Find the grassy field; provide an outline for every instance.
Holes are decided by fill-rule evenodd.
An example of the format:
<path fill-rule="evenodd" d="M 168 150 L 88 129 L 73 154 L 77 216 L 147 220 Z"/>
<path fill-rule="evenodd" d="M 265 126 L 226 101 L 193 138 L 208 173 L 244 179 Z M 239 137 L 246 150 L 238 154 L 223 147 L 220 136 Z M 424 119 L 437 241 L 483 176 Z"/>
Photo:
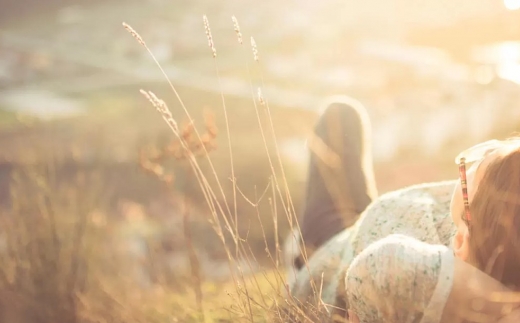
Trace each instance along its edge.
<path fill-rule="evenodd" d="M 147 176 L 139 162 L 140 148 L 159 148 L 176 138 L 154 108 L 138 94 L 138 88 L 125 88 L 89 94 L 83 97 L 89 108 L 86 115 L 60 120 L 44 122 L 8 113 L 0 132 L 0 160 L 11 165 L 6 175 L 3 169 L 0 192 L 10 192 L 11 198 L 3 203 L 1 218 L 26 240 L 18 241 L 14 235 L 9 237 L 7 245 L 13 251 L 7 257 L 2 288 L 14 293 L 21 309 L 15 316 L 30 313 L 45 323 L 54 321 L 56 317 L 70 317 L 70 322 L 281 322 L 276 310 L 286 304 L 283 295 L 283 269 L 276 245 L 288 232 L 288 217 L 299 214 L 303 203 L 304 175 L 293 162 L 280 156 L 286 175 L 281 175 L 274 143 L 289 138 L 306 138 L 317 116 L 314 112 L 273 106 L 270 118 L 265 110 L 259 110 L 261 127 L 252 101 L 226 96 L 234 170 L 239 190 L 236 198 L 238 222 L 229 229 L 244 239 L 238 255 L 224 218 L 233 219 L 234 196 L 225 118 L 219 95 L 180 87 L 178 91 L 189 107 L 197 129 L 205 132 L 204 109 L 213 111 L 218 132 L 216 146 L 209 154 L 219 180 L 220 187 L 204 154 L 195 159 L 210 186 L 202 185 L 189 173 L 190 163 L 185 160 L 163 161 L 164 171 L 175 176 L 173 185 L 165 187 L 157 176 Z M 377 178 L 381 192 L 430 179 L 435 181 L 450 172 L 451 163 L 425 174 L 422 167 L 434 162 L 423 157 L 412 159 L 403 154 L 403 158 L 392 163 L 376 164 Z M 215 281 L 204 277 L 198 258 L 187 252 L 189 245 L 212 253 L 220 260 L 233 262 L 245 258 L 260 265 L 257 273 L 231 276 L 227 280 Z M 148 249 L 137 257 L 128 252 L 129 241 L 119 233 L 137 217 L 159 229 L 140 237 Z M 169 103 L 172 113 L 183 129 L 186 118 L 165 84 L 155 84 L 150 87 Z M 190 260 L 188 267 L 181 270 L 166 263 L 172 249 Z M 286 211 L 285 179 L 295 208 L 294 213 Z M 187 198 L 192 206 L 191 219 L 184 221 L 183 205 Z M 143 268 L 149 284 L 144 288 L 136 279 Z M 126 200 L 138 205 L 137 211 L 120 207 Z M 187 222 L 192 229 L 189 240 L 184 230 L 179 230 Z M 9 300 L 0 299 L 0 306 L 16 309 Z M 275 142 L 268 124 L 271 120 L 276 134 Z M 274 161 L 274 175 L 269 164 L 268 153 Z M 279 180 L 280 194 L 275 191 L 274 179 Z M 208 202 L 204 191 L 215 193 Z M 222 232 L 227 245 L 223 244 L 218 232 Z M 255 204 L 266 188 L 265 198 Z M 272 201 L 276 201 L 278 213 L 274 211 Z M 262 130 L 267 137 L 267 145 L 263 141 Z M 223 212 L 210 206 L 221 205 Z M 51 283 L 42 284 L 42 276 Z"/>

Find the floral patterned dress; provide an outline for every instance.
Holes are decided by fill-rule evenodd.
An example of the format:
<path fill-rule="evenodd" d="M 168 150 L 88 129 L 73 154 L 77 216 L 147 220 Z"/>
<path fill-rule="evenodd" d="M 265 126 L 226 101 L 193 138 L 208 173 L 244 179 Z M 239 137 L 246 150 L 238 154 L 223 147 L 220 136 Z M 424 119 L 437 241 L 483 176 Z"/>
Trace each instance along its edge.
<path fill-rule="evenodd" d="M 448 247 L 456 231 L 449 212 L 451 197 L 456 181 L 435 183 L 416 185 L 383 195 L 373 202 L 363 213 L 354 225 L 335 236 L 313 254 L 307 265 L 299 271 L 290 286 L 291 294 L 305 307 L 316 306 L 317 302 L 329 305 L 329 313 L 333 312 L 334 306 L 338 306 L 338 297 L 345 297 L 349 307 L 357 313 L 361 322 L 373 323 L 378 322 L 415 322 L 431 323 L 438 322 L 452 285 L 453 265 L 453 254 Z"/>

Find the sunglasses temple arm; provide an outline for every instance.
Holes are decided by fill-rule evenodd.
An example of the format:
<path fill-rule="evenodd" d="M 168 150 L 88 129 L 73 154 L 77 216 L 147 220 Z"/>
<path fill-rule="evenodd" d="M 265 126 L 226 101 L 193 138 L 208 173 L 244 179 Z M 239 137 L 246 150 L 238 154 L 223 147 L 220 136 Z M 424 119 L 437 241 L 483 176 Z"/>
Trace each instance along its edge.
<path fill-rule="evenodd" d="M 472 220 L 471 219 L 469 204 L 469 200 L 467 188 L 467 182 L 466 171 L 465 158 L 461 158 L 460 160 L 459 167 L 459 173 L 461 181 L 462 192 L 463 200 L 465 211 L 466 220 L 468 221 Z"/>

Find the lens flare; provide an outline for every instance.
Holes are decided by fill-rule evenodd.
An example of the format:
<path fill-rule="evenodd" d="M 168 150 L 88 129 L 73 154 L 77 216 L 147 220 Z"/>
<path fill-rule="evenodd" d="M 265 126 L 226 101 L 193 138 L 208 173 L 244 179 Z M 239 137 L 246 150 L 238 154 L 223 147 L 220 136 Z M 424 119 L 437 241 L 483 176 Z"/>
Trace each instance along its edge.
<path fill-rule="evenodd" d="M 504 0 L 504 4 L 506 8 L 506 9 L 511 10 L 516 10 L 520 9 L 520 0 Z"/>

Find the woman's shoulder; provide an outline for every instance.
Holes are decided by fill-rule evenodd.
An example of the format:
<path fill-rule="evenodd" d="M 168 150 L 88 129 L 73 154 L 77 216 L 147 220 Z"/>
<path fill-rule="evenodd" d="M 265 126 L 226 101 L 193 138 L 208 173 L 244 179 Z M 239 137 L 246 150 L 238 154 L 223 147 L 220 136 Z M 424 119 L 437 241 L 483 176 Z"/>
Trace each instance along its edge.
<path fill-rule="evenodd" d="M 453 190 L 455 186 L 455 181 L 440 182 L 420 184 L 410 186 L 394 191 L 383 194 L 370 205 L 367 208 L 362 214 L 358 222 L 369 221 L 374 221 L 385 224 L 389 222 L 397 224 L 401 221 L 412 224 L 414 220 L 423 221 L 428 218 L 435 217 L 439 215 L 443 218 L 449 213 L 449 206 Z M 358 223 L 358 226 L 364 224 Z M 437 221 L 437 219 L 432 220 Z"/>
<path fill-rule="evenodd" d="M 365 210 L 356 224 L 352 237 L 352 243 L 354 247 L 354 254 L 357 254 L 370 244 L 391 234 L 403 234 L 431 243 L 447 244 L 452 232 L 450 223 L 449 208 L 452 192 L 455 184 L 454 180 L 445 182 L 431 183 L 415 185 L 384 194 L 377 199 Z"/>

